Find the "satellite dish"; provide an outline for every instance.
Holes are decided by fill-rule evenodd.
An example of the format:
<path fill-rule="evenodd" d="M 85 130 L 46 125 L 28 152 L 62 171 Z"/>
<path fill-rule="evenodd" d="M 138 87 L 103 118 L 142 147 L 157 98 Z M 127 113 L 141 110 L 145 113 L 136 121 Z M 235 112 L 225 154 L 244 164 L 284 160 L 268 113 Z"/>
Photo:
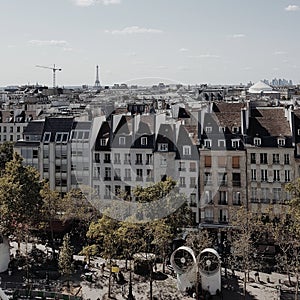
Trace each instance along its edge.
<path fill-rule="evenodd" d="M 172 253 L 170 261 L 171 261 L 171 264 L 174 269 L 176 273 L 181 274 L 189 272 L 192 269 L 196 263 L 196 259 L 194 253 L 192 249 L 188 247 L 182 246 L 177 249 Z"/>

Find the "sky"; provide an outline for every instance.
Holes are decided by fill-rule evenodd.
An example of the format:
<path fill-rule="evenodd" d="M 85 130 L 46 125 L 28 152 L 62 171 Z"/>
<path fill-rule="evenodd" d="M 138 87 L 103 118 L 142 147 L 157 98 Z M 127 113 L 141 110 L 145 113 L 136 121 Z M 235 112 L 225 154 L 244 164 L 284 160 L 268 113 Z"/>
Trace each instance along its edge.
<path fill-rule="evenodd" d="M 291 79 L 295 83 L 300 83 L 300 39 L 298 34 L 300 26 L 300 0 L 138 0 L 0 0 L 0 86 L 30 84 L 38 83 L 44 85 L 52 86 L 52 70 L 35 66 L 53 67 L 54 64 L 63 70 L 56 72 L 56 83 L 60 86 L 94 84 L 96 75 L 96 65 L 99 65 L 101 86 L 117 83 L 138 84 L 156 84 L 160 82 L 190 84 L 235 84 L 253 82 L 263 79 L 282 78 Z"/>

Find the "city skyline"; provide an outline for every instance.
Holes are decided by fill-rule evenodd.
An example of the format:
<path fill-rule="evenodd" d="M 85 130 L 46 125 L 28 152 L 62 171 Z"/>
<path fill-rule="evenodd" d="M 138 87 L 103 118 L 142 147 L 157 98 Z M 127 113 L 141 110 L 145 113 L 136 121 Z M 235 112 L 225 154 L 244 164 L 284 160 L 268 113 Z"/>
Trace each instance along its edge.
<path fill-rule="evenodd" d="M 0 17 L 2 45 L 0 86 L 16 84 L 39 84 L 52 86 L 52 71 L 35 67 L 41 65 L 50 67 L 54 64 L 63 70 L 57 73 L 56 81 L 58 85 L 94 85 L 96 74 L 96 65 L 99 65 L 101 85 L 110 85 L 114 83 L 142 84 L 159 82 L 191 84 L 237 84 L 257 81 L 261 79 L 283 78 L 290 79 L 296 84 L 300 82 L 299 67 L 297 63 L 300 57 L 300 42 L 295 37 L 295 29 L 299 28 L 300 0 L 253 1 L 246 3 L 236 0 L 222 1 L 172 0 L 57 0 L 45 1 L 31 0 L 23 1 L 11 0 L 0 3 Z"/>

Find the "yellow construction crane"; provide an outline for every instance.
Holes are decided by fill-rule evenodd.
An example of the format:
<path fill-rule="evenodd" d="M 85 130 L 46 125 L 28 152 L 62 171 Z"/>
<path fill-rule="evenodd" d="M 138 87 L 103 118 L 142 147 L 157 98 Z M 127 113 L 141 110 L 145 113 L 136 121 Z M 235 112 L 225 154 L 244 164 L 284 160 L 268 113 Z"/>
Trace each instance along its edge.
<path fill-rule="evenodd" d="M 60 68 L 56 68 L 55 64 L 54 63 L 53 67 L 50 67 L 38 65 L 35 66 L 38 67 L 42 68 L 51 69 L 53 72 L 53 88 L 54 88 L 56 87 L 55 82 L 55 75 L 56 77 L 55 72 L 58 71 L 62 71 L 62 69 Z"/>

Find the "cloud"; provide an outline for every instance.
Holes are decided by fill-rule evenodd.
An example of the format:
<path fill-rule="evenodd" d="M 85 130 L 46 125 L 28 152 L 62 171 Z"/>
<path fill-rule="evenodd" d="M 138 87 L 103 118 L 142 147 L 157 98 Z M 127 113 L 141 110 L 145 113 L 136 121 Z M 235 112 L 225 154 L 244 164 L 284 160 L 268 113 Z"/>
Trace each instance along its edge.
<path fill-rule="evenodd" d="M 300 7 L 297 5 L 289 5 L 284 9 L 287 11 L 296 11 L 300 10 Z"/>
<path fill-rule="evenodd" d="M 238 34 L 234 34 L 230 35 L 230 37 L 236 39 L 240 38 L 244 38 L 246 35 L 242 33 L 236 33 Z"/>
<path fill-rule="evenodd" d="M 187 56 L 190 58 L 220 58 L 220 56 L 218 55 L 216 55 L 208 53 L 207 54 L 203 54 L 197 55 Z"/>
<path fill-rule="evenodd" d="M 186 48 L 181 48 L 180 47 L 179 52 L 187 52 L 189 50 Z"/>
<path fill-rule="evenodd" d="M 120 4 L 121 2 L 121 0 L 72 0 L 73 3 L 78 6 L 85 7 L 91 6 L 97 4 L 109 5 L 114 4 Z"/>
<path fill-rule="evenodd" d="M 59 47 L 68 48 L 68 42 L 67 42 L 63 40 L 30 40 L 29 43 L 38 46 L 54 46 Z"/>
<path fill-rule="evenodd" d="M 110 33 L 114 35 L 120 35 L 137 34 L 158 34 L 163 33 L 163 31 L 158 29 L 148 28 L 141 27 L 137 26 L 129 26 L 131 27 L 126 27 L 120 30 L 105 30 L 106 33 Z"/>

